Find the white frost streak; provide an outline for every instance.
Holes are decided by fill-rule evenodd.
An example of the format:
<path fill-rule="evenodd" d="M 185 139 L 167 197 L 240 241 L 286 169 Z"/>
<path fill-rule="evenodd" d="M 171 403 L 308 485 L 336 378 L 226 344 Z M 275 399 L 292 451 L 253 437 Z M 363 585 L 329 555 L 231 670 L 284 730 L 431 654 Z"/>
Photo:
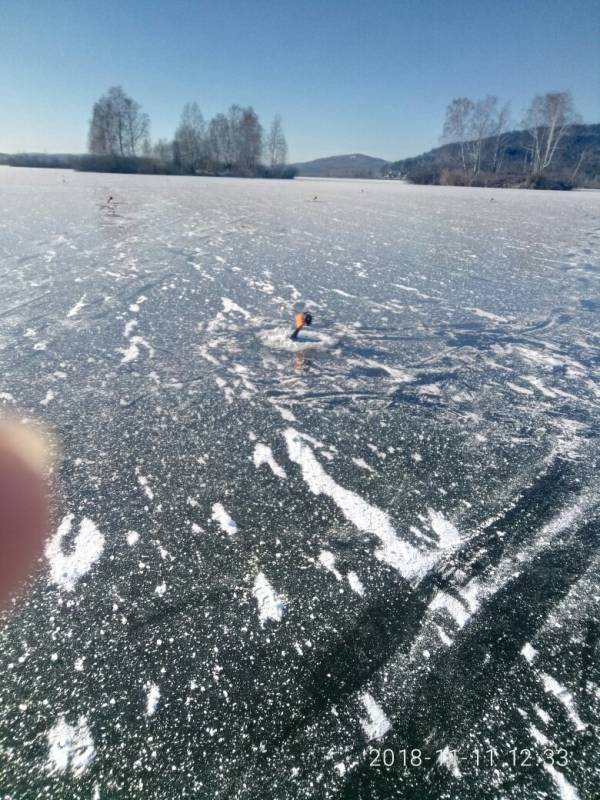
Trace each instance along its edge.
<path fill-rule="evenodd" d="M 149 500 L 154 500 L 154 494 L 152 490 L 148 484 L 148 479 L 142 475 L 138 474 L 137 481 L 144 491 Z"/>
<path fill-rule="evenodd" d="M 104 548 L 105 539 L 91 519 L 85 518 L 80 523 L 79 532 L 74 540 L 74 546 L 70 554 L 66 555 L 62 549 L 62 540 L 71 532 L 73 513 L 64 517 L 55 534 L 46 546 L 45 554 L 50 564 L 51 580 L 60 587 L 71 592 L 75 587 L 76 582 L 89 571 L 93 564 L 99 559 Z"/>
<path fill-rule="evenodd" d="M 241 314 L 247 319 L 251 319 L 251 314 L 246 310 L 241 307 L 229 298 L 223 297 L 222 298 L 223 309 L 224 313 L 229 313 L 233 311 L 237 312 Z"/>
<path fill-rule="evenodd" d="M 546 692 L 553 694 L 556 698 L 565 708 L 569 717 L 575 726 L 576 730 L 580 731 L 585 730 L 586 726 L 578 715 L 572 694 L 563 686 L 562 686 L 551 676 L 545 673 L 541 673 L 541 678 Z"/>
<path fill-rule="evenodd" d="M 262 626 L 269 619 L 278 622 L 282 619 L 285 608 L 283 600 L 276 592 L 266 577 L 262 572 L 256 576 L 253 588 L 253 594 L 257 602 L 260 621 Z"/>
<path fill-rule="evenodd" d="M 263 464 L 267 464 L 275 475 L 284 480 L 287 476 L 284 468 L 277 463 L 270 447 L 260 443 L 255 446 L 253 457 L 254 465 L 258 468 Z"/>
<path fill-rule="evenodd" d="M 319 561 L 324 568 L 335 576 L 335 578 L 339 581 L 343 580 L 342 576 L 339 571 L 335 567 L 335 557 L 333 553 L 326 550 L 321 550 L 319 557 Z"/>
<path fill-rule="evenodd" d="M 227 512 L 221 503 L 215 503 L 212 507 L 212 514 L 211 519 L 217 522 L 221 528 L 223 532 L 232 535 L 236 534 L 238 529 L 237 525 Z"/>
<path fill-rule="evenodd" d="M 438 537 L 440 548 L 446 548 L 453 547 L 460 543 L 460 536 L 458 531 L 454 525 L 446 519 L 442 513 L 429 509 L 428 512 L 431 527 Z"/>
<path fill-rule="evenodd" d="M 438 764 L 446 767 L 452 774 L 456 778 L 460 778 L 462 774 L 461 773 L 458 764 L 458 754 L 447 746 L 442 750 L 440 751 L 437 760 Z"/>
<path fill-rule="evenodd" d="M 135 361 L 139 357 L 140 351 L 139 346 L 143 346 L 147 350 L 150 357 L 154 356 L 154 351 L 150 344 L 141 336 L 131 336 L 129 347 L 126 349 L 119 348 L 119 352 L 124 354 L 120 364 L 128 363 Z"/>
<path fill-rule="evenodd" d="M 557 787 L 561 800 L 580 800 L 580 797 L 575 789 L 566 779 L 562 773 L 561 773 L 548 763 L 543 763 L 544 767 L 550 775 Z"/>
<path fill-rule="evenodd" d="M 360 695 L 360 699 L 364 706 L 367 713 L 367 718 L 361 718 L 360 722 L 368 741 L 381 738 L 386 734 L 391 727 L 391 723 L 386 716 L 383 710 L 369 692 L 365 692 Z"/>
<path fill-rule="evenodd" d="M 133 546 L 139 541 L 140 537 L 139 533 L 132 531 L 128 531 L 126 535 L 126 540 L 128 545 Z"/>
<path fill-rule="evenodd" d="M 347 573 L 347 576 L 346 576 L 352 590 L 357 594 L 361 596 L 365 596 L 365 591 L 364 587 L 357 574 L 351 571 Z"/>
<path fill-rule="evenodd" d="M 69 310 L 67 314 L 67 318 L 72 318 L 76 316 L 82 308 L 88 305 L 84 302 L 87 294 L 84 294 L 82 298 Z"/>
<path fill-rule="evenodd" d="M 44 399 L 40 401 L 40 404 L 46 406 L 53 400 L 55 396 L 53 391 L 52 390 L 48 390 Z"/>
<path fill-rule="evenodd" d="M 520 652 L 527 661 L 531 664 L 536 656 L 538 651 L 534 649 L 530 643 L 526 643 L 522 648 Z"/>
<path fill-rule="evenodd" d="M 399 539 L 387 513 L 369 503 L 355 493 L 340 486 L 326 473 L 310 448 L 302 439 L 300 434 L 294 428 L 288 428 L 284 433 L 290 459 L 301 467 L 303 478 L 312 493 L 316 495 L 324 494 L 332 499 L 347 520 L 354 524 L 359 530 L 375 535 L 383 546 L 375 552 L 376 557 L 395 568 L 407 579 L 424 574 L 436 558 L 436 554 L 424 555 L 410 544 Z"/>
<path fill-rule="evenodd" d="M 156 711 L 160 697 L 160 691 L 158 686 L 154 683 L 150 682 L 145 687 L 147 691 L 146 700 L 146 716 L 152 716 Z"/>
<path fill-rule="evenodd" d="M 438 591 L 429 605 L 429 610 L 446 609 L 455 620 L 459 628 L 463 627 L 471 616 L 469 612 L 461 602 L 455 598 L 441 591 Z"/>
<path fill-rule="evenodd" d="M 82 715 L 79 719 L 77 727 L 70 726 L 62 716 L 47 734 L 48 750 L 47 770 L 51 773 L 64 773 L 70 770 L 74 777 L 78 777 L 89 768 L 95 756 L 94 743 L 86 719 Z"/>
<path fill-rule="evenodd" d="M 129 321 L 125 325 L 123 337 L 127 338 L 131 335 L 137 326 L 138 325 L 138 321 L 134 319 Z"/>

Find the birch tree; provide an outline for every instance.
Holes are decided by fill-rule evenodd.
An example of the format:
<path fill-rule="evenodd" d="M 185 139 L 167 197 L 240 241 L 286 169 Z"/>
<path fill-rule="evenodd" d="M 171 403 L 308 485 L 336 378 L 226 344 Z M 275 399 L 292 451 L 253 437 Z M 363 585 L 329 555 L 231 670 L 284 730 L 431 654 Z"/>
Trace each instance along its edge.
<path fill-rule="evenodd" d="M 533 99 L 525 117 L 524 124 L 530 134 L 531 170 L 534 175 L 539 175 L 550 166 L 560 144 L 569 131 L 573 124 L 579 121 L 579 117 L 575 110 L 570 92 L 551 92 L 544 95 L 538 95 Z"/>
<path fill-rule="evenodd" d="M 506 134 L 507 133 L 510 119 L 510 103 L 506 102 L 502 108 L 498 110 L 492 122 L 492 132 L 493 140 L 491 162 L 491 168 L 493 172 L 498 172 L 501 166 L 505 146 Z"/>
<path fill-rule="evenodd" d="M 182 112 L 181 119 L 174 138 L 174 149 L 178 162 L 178 166 L 183 172 L 194 173 L 204 166 L 207 155 L 206 128 L 204 118 L 197 103 L 186 103 Z"/>
<path fill-rule="evenodd" d="M 94 104 L 88 137 L 88 147 L 91 154 L 102 155 L 135 156 L 141 152 L 145 142 L 149 140 L 149 118 L 147 114 L 143 113 L 139 104 L 127 95 L 120 86 L 110 87 L 107 94 L 103 96 Z"/>
<path fill-rule="evenodd" d="M 484 142 L 492 133 L 494 124 L 493 122 L 498 103 L 498 98 L 494 96 L 488 96 L 483 99 L 479 100 L 473 105 L 468 122 L 467 133 L 469 141 L 469 146 L 471 169 L 473 175 L 478 175 L 482 167 L 482 162 Z"/>
<path fill-rule="evenodd" d="M 263 147 L 263 130 L 258 117 L 256 113 L 252 107 L 248 107 L 242 110 L 239 127 L 239 156 L 238 165 L 243 174 L 250 175 L 254 175 L 260 162 Z"/>
<path fill-rule="evenodd" d="M 277 113 L 272 122 L 266 145 L 267 155 L 268 161 L 271 167 L 280 166 L 285 165 L 287 158 L 287 143 L 283 131 L 281 116 Z"/>
<path fill-rule="evenodd" d="M 446 116 L 443 131 L 442 140 L 447 143 L 457 143 L 460 161 L 464 172 L 467 172 L 465 143 L 467 140 L 471 116 L 474 106 L 473 101 L 465 97 L 453 99 L 446 109 Z"/>

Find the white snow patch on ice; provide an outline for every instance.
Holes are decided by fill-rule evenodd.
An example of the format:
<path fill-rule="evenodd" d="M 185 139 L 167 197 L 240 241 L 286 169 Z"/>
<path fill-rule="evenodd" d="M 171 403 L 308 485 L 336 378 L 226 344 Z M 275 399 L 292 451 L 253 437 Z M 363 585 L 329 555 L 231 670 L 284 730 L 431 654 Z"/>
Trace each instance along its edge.
<path fill-rule="evenodd" d="M 439 753 L 437 760 L 438 764 L 447 768 L 455 778 L 461 778 L 462 774 L 458 765 L 458 753 L 452 750 L 446 745 Z"/>
<path fill-rule="evenodd" d="M 217 522 L 221 528 L 223 532 L 233 536 L 236 533 L 238 529 L 237 525 L 225 509 L 223 505 L 217 502 L 212 507 L 212 512 L 211 519 Z"/>
<path fill-rule="evenodd" d="M 375 470 L 370 466 L 367 463 L 364 459 L 360 458 L 356 458 L 352 457 L 352 462 L 362 469 L 363 469 L 372 473 L 375 473 Z"/>
<path fill-rule="evenodd" d="M 74 514 L 69 514 L 64 517 L 55 534 L 47 544 L 45 550 L 45 554 L 50 564 L 50 579 L 60 587 L 68 591 L 72 591 L 77 581 L 90 570 L 92 566 L 100 557 L 104 548 L 105 540 L 93 521 L 84 517 L 79 526 L 79 531 L 74 540 L 73 548 L 68 555 L 63 552 L 62 545 L 63 539 L 70 533 Z"/>
<path fill-rule="evenodd" d="M 80 300 L 69 310 L 67 314 L 67 318 L 72 318 L 76 316 L 81 310 L 83 308 L 87 305 L 85 302 L 86 294 L 84 294 Z"/>
<path fill-rule="evenodd" d="M 247 319 L 251 319 L 251 314 L 246 310 L 230 299 L 226 297 L 222 297 L 223 310 L 225 314 L 226 313 L 236 312 L 242 315 Z"/>
<path fill-rule="evenodd" d="M 526 643 L 522 648 L 520 652 L 527 661 L 531 664 L 538 653 L 538 651 L 534 649 L 530 643 Z"/>
<path fill-rule="evenodd" d="M 148 478 L 138 473 L 137 476 L 137 481 L 144 491 L 145 495 L 147 496 L 149 500 L 154 500 L 154 494 L 152 490 L 149 485 Z"/>
<path fill-rule="evenodd" d="M 437 384 L 428 384 L 420 386 L 418 390 L 418 394 L 422 395 L 435 396 L 441 396 L 441 387 Z"/>
<path fill-rule="evenodd" d="M 44 399 L 40 401 L 40 405 L 46 406 L 55 398 L 55 394 L 52 390 L 48 390 Z"/>
<path fill-rule="evenodd" d="M 549 744 L 549 739 L 540 731 L 534 725 L 530 725 L 529 730 L 532 737 L 536 742 L 542 746 L 545 746 Z"/>
<path fill-rule="evenodd" d="M 546 725 L 551 721 L 551 715 L 537 705 L 533 707 L 535 712 Z"/>
<path fill-rule="evenodd" d="M 499 316 L 487 311 L 477 308 L 471 308 L 474 314 L 483 318 L 488 319 L 495 322 L 504 323 L 509 322 L 505 317 Z"/>
<path fill-rule="evenodd" d="M 125 325 L 124 332 L 124 337 L 127 338 L 130 336 L 138 325 L 138 321 L 136 319 L 128 321 Z"/>
<path fill-rule="evenodd" d="M 360 699 L 364 706 L 367 713 L 367 718 L 360 718 L 360 722 L 368 741 L 381 738 L 390 730 L 391 724 L 380 705 L 378 704 L 370 693 L 365 692 L 360 695 Z"/>
<path fill-rule="evenodd" d="M 534 392 L 533 391 L 517 385 L 511 382 L 506 381 L 506 385 L 510 388 L 515 392 L 524 395 L 533 396 Z"/>
<path fill-rule="evenodd" d="M 453 547 L 460 543 L 460 536 L 456 527 L 440 512 L 428 508 L 428 513 L 430 521 L 430 526 L 437 535 L 439 540 L 439 546 L 443 549 Z"/>
<path fill-rule="evenodd" d="M 447 646 L 451 646 L 453 643 L 453 639 L 449 637 L 442 627 L 436 624 L 435 623 L 435 627 L 442 642 Z"/>
<path fill-rule="evenodd" d="M 333 553 L 326 550 L 322 550 L 319 555 L 319 561 L 324 568 L 336 577 L 337 580 L 339 581 L 343 580 L 342 576 L 339 572 L 335 567 L 335 557 Z"/>
<path fill-rule="evenodd" d="M 143 346 L 147 350 L 150 357 L 154 356 L 154 351 L 151 345 L 141 336 L 131 336 L 129 347 L 125 349 L 118 347 L 118 351 L 124 354 L 120 364 L 129 363 L 136 360 L 139 356 L 140 352 L 139 346 Z"/>
<path fill-rule="evenodd" d="M 378 559 L 393 566 L 406 578 L 412 578 L 423 575 L 433 564 L 437 556 L 433 554 L 425 555 L 408 543 L 399 539 L 387 513 L 372 505 L 355 493 L 340 486 L 327 474 L 299 432 L 289 427 L 283 434 L 286 440 L 290 459 L 300 466 L 303 478 L 312 493 L 316 495 L 324 494 L 332 499 L 347 520 L 364 532 L 373 534 L 378 538 L 382 546 L 375 554 Z"/>
<path fill-rule="evenodd" d="M 292 411 L 286 408 L 281 407 L 271 400 L 272 404 L 276 410 L 282 417 L 282 418 L 288 422 L 296 422 L 297 420 Z"/>
<path fill-rule="evenodd" d="M 463 627 L 471 616 L 469 612 L 459 600 L 441 591 L 438 591 L 429 605 L 429 610 L 443 609 L 447 610 L 456 621 L 459 628 Z"/>
<path fill-rule="evenodd" d="M 126 535 L 126 540 L 128 545 L 133 546 L 139 541 L 140 537 L 139 533 L 134 531 L 128 531 Z"/>
<path fill-rule="evenodd" d="M 563 686 L 551 676 L 545 673 L 540 675 L 545 691 L 554 695 L 559 702 L 564 706 L 569 717 L 575 726 L 576 730 L 581 731 L 586 729 L 586 725 L 579 716 L 571 693 Z"/>
<path fill-rule="evenodd" d="M 266 621 L 270 619 L 277 622 L 281 621 L 285 609 L 285 605 L 282 598 L 278 595 L 268 580 L 264 573 L 260 572 L 255 579 L 253 589 L 253 594 L 257 602 L 258 609 L 261 625 L 264 625 Z"/>
<path fill-rule="evenodd" d="M 147 299 L 144 295 L 140 295 L 135 303 L 133 303 L 129 306 L 129 310 L 134 313 L 138 313 L 140 311 L 140 307 Z"/>
<path fill-rule="evenodd" d="M 357 594 L 361 596 L 365 596 L 365 590 L 363 585 L 358 576 L 355 572 L 352 571 L 347 573 L 347 576 L 346 576 L 352 590 Z"/>
<path fill-rule="evenodd" d="M 557 770 L 550 764 L 544 762 L 543 765 L 546 770 L 550 775 L 558 790 L 561 800 L 580 800 L 580 797 L 576 790 L 567 780 L 562 773 Z"/>
<path fill-rule="evenodd" d="M 7 392 L 0 392 L 0 400 L 2 400 L 6 402 L 16 403 L 16 401 L 13 395 Z"/>
<path fill-rule="evenodd" d="M 158 595 L 158 596 L 162 596 L 166 593 L 167 587 L 166 583 L 164 582 L 155 587 L 154 593 Z"/>
<path fill-rule="evenodd" d="M 146 691 L 146 716 L 152 716 L 156 712 L 160 697 L 160 691 L 158 686 L 154 682 L 150 682 L 145 685 Z"/>
<path fill-rule="evenodd" d="M 257 443 L 255 447 L 253 455 L 253 462 L 258 469 L 263 463 L 268 465 L 276 477 L 283 479 L 287 478 L 286 473 L 284 468 L 277 463 L 270 447 L 260 443 Z"/>
<path fill-rule="evenodd" d="M 61 716 L 47 734 L 48 748 L 48 757 L 46 768 L 52 774 L 70 771 L 74 777 L 78 777 L 88 769 L 95 757 L 95 751 L 93 739 L 85 717 L 80 717 L 77 726 L 72 726 L 67 723 L 65 718 Z"/>

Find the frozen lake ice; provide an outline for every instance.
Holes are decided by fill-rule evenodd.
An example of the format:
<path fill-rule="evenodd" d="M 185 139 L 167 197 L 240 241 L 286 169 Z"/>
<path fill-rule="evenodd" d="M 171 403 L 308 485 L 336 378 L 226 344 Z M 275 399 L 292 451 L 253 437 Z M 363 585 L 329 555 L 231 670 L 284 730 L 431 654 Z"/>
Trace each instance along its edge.
<path fill-rule="evenodd" d="M 0 167 L 0 407 L 49 422 L 60 436 L 64 456 L 57 472 L 53 527 L 39 572 L 0 627 L 0 789 L 7 798 L 386 798 L 468 800 L 534 798 L 587 799 L 600 793 L 598 764 L 600 580 L 600 192 L 560 193 L 408 186 L 397 182 L 215 179 L 84 174 Z M 314 325 L 291 343 L 293 313 L 308 307 Z"/>

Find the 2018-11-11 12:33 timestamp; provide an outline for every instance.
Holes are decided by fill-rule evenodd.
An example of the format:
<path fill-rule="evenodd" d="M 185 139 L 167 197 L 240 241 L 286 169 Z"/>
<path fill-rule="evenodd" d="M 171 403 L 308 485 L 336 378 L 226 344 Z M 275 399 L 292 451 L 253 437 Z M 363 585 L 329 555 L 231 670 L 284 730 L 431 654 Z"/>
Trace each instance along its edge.
<path fill-rule="evenodd" d="M 390 769 L 409 770 L 438 765 L 453 768 L 469 767 L 479 769 L 508 767 L 525 769 L 545 764 L 554 767 L 567 767 L 569 752 L 564 748 L 543 747 L 538 749 L 530 748 L 514 748 L 501 752 L 494 748 L 475 748 L 465 749 L 445 747 L 431 751 L 418 748 L 382 748 L 370 747 L 368 751 L 369 766 L 374 769 Z"/>

